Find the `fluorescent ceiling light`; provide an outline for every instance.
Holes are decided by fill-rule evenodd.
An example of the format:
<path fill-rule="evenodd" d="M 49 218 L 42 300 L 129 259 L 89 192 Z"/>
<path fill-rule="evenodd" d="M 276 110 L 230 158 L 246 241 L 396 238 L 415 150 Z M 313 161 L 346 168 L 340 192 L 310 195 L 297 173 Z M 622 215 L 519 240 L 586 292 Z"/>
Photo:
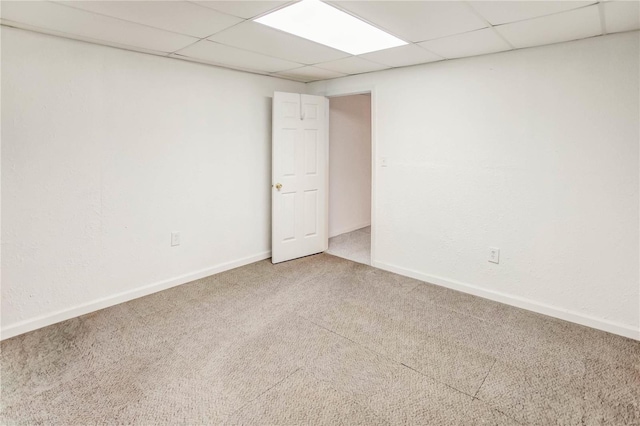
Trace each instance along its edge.
<path fill-rule="evenodd" d="M 351 54 L 357 55 L 403 45 L 407 43 L 357 18 L 318 0 L 303 0 L 294 4 L 275 11 L 257 19 L 255 21 L 273 28 L 335 48 Z"/>

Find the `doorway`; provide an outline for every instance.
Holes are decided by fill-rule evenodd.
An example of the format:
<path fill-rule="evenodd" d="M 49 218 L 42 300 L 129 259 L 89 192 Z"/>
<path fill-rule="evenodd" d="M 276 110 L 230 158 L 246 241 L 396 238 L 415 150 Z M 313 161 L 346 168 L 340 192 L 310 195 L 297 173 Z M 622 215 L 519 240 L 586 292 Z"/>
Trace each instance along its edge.
<path fill-rule="evenodd" d="M 327 253 L 371 266 L 372 182 L 372 105 L 370 92 L 349 95 L 329 97 L 329 212 L 328 216 L 329 246 Z"/>

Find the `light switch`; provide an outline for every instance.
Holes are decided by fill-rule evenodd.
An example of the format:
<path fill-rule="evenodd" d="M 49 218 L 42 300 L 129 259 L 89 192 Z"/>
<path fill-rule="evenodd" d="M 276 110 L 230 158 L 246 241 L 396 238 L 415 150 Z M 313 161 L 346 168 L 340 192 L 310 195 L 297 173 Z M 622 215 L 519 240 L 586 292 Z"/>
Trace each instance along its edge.
<path fill-rule="evenodd" d="M 488 261 L 494 263 L 498 264 L 499 262 L 500 252 L 499 248 L 491 247 L 489 249 L 489 256 Z"/>

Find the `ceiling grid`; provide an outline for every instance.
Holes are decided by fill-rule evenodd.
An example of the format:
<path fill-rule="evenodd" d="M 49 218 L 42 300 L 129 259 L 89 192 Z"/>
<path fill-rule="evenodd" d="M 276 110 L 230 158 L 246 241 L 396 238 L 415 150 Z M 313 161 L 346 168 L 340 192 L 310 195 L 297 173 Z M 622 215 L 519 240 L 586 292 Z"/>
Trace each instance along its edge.
<path fill-rule="evenodd" d="M 619 0 L 597 1 L 365 1 L 330 1 L 326 3 L 405 41 L 406 45 L 359 55 L 354 55 L 254 22 L 258 18 L 289 5 L 295 1 L 2 1 L 0 24 L 109 46 L 299 81 L 308 82 L 388 69 L 536 46 L 640 29 L 640 2 Z"/>

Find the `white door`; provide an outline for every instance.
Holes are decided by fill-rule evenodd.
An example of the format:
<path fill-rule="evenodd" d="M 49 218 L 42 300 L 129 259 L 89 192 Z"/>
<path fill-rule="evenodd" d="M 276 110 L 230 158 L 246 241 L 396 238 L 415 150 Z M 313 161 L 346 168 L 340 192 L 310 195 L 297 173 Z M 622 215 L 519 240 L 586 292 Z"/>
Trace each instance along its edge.
<path fill-rule="evenodd" d="M 328 247 L 328 199 L 327 195 L 328 181 L 328 114 L 328 101 L 325 97 L 291 93 L 275 92 L 273 98 L 272 183 L 272 262 L 277 263 L 325 251 Z"/>

